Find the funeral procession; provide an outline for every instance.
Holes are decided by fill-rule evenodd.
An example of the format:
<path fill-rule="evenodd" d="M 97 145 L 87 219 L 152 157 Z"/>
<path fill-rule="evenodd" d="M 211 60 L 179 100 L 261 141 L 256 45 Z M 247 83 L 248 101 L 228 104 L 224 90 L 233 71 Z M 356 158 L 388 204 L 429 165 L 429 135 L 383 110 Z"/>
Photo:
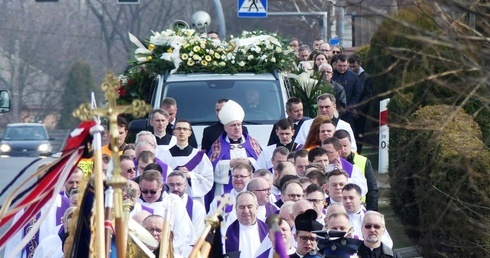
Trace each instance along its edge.
<path fill-rule="evenodd" d="M 479 0 L 143 0 L 0 0 L 0 254 L 1 258 L 309 258 L 490 257 L 490 23 L 490 2 Z"/>

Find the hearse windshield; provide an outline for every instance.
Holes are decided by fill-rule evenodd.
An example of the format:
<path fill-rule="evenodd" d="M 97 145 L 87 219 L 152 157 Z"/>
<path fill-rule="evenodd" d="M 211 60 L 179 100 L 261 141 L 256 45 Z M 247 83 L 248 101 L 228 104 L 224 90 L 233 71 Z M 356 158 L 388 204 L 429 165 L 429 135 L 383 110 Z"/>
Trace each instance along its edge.
<path fill-rule="evenodd" d="M 207 80 L 205 81 L 197 81 L 167 82 L 162 92 L 162 99 L 169 97 L 176 99 L 178 106 L 178 112 L 177 119 L 184 119 L 188 120 L 193 124 L 211 124 L 217 121 L 215 109 L 215 105 L 218 100 L 224 98 L 233 100 L 239 103 L 243 108 L 245 112 L 245 117 L 244 124 L 274 124 L 278 120 L 285 117 L 282 98 L 279 81 L 273 80 Z"/>

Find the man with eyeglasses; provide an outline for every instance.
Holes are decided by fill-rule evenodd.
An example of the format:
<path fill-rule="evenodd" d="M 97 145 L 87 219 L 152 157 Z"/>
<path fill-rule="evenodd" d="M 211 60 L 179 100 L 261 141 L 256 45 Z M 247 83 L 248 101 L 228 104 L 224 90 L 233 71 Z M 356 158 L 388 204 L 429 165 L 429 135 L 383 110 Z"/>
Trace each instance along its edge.
<path fill-rule="evenodd" d="M 233 188 L 230 175 L 231 170 L 236 164 L 246 162 L 253 166 L 262 150 L 257 140 L 242 131 L 242 122 L 245 116 L 243 108 L 236 101 L 230 100 L 224 104 L 219 114 L 219 118 L 224 127 L 224 131 L 220 136 L 213 144 L 208 154 L 209 158 L 213 165 L 214 171 L 214 185 L 205 198 L 205 206 L 209 210 L 209 205 L 215 197 L 230 192 Z"/>
<path fill-rule="evenodd" d="M 315 251 L 317 247 L 316 239 L 317 235 L 311 231 L 321 230 L 323 227 L 323 225 L 316 221 L 317 213 L 314 209 L 310 209 L 299 215 L 295 218 L 295 225 L 296 231 L 294 234 L 294 238 L 297 244 L 296 250 L 295 254 L 288 256 L 291 258 L 300 258 L 305 256 L 311 251 Z"/>
<path fill-rule="evenodd" d="M 388 258 L 397 258 L 401 257 L 389 247 L 382 241 L 382 236 L 386 233 L 384 216 L 380 213 L 375 211 L 368 211 L 365 215 L 362 224 L 362 235 L 364 240 L 360 247 L 358 251 L 358 256 L 361 258 L 369 258 L 373 257 Z"/>
<path fill-rule="evenodd" d="M 121 154 L 120 159 L 121 175 L 129 180 L 131 180 L 136 177 L 136 166 L 135 166 L 132 158 L 128 156 L 122 155 Z"/>
<path fill-rule="evenodd" d="M 291 201 L 295 202 L 303 198 L 304 194 L 302 186 L 297 180 L 290 180 L 285 183 L 282 187 L 281 192 L 281 204 L 287 201 Z"/>
<path fill-rule="evenodd" d="M 324 223 L 325 201 L 326 195 L 324 190 L 322 187 L 315 184 L 310 184 L 305 190 L 305 199 L 310 202 L 313 206 L 315 211 L 317 212 L 318 216 L 315 220 L 323 225 Z"/>
<path fill-rule="evenodd" d="M 129 214 L 131 218 L 138 213 L 142 211 L 148 212 L 149 214 L 153 214 L 154 210 L 144 205 L 139 201 L 141 196 L 141 192 L 140 189 L 139 184 L 132 180 L 127 180 L 126 184 L 127 185 L 123 187 L 123 201 L 130 200 L 133 202 L 133 208 Z"/>
<path fill-rule="evenodd" d="M 177 139 L 177 144 L 167 150 L 158 153 L 158 158 L 175 170 L 183 172 L 187 181 L 188 185 L 186 192 L 194 200 L 199 202 L 204 205 L 204 196 L 211 190 L 214 180 L 213 167 L 208 157 L 203 150 L 199 150 L 193 147 L 189 143 L 189 139 L 192 134 L 190 122 L 186 120 L 180 120 L 175 123 L 173 131 Z"/>
<path fill-rule="evenodd" d="M 249 183 L 252 178 L 252 168 L 249 164 L 243 163 L 239 163 L 233 167 L 232 174 L 231 179 L 232 177 L 232 183 L 233 189 L 229 192 L 232 204 L 234 203 L 239 193 L 245 190 L 246 185 Z M 220 204 L 219 198 L 214 198 L 210 205 L 209 212 L 208 210 L 208 215 L 212 215 Z M 233 205 L 227 205 L 224 209 L 221 215 L 226 222 L 228 217 L 233 210 Z M 222 197 L 225 195 L 223 194 L 220 196 Z"/>
<path fill-rule="evenodd" d="M 328 42 L 325 42 L 321 43 L 319 47 L 319 51 L 323 53 L 327 56 L 328 59 L 330 59 L 331 55 L 331 47 L 329 43 Z"/>
<path fill-rule="evenodd" d="M 361 201 L 361 190 L 358 185 L 354 184 L 348 184 L 343 187 L 342 194 L 342 202 L 347 212 L 349 219 L 354 231 L 354 234 L 358 236 L 362 239 L 362 222 L 364 218 L 366 213 L 366 209 L 362 206 Z M 392 249 L 393 241 L 386 230 L 382 237 L 382 242 Z"/>
<path fill-rule="evenodd" d="M 351 126 L 347 122 L 342 120 L 335 116 L 337 109 L 336 100 L 335 96 L 329 93 L 324 93 L 317 97 L 317 104 L 318 108 L 317 115 L 325 116 L 331 120 L 334 124 L 336 126 L 336 130 L 341 129 L 348 130 L 349 134 L 354 135 Z M 301 127 L 299 132 L 295 140 L 296 143 L 304 144 L 311 127 L 314 119 L 310 119 L 305 121 Z M 352 150 L 354 151 L 358 150 L 354 139 L 352 145 Z"/>
<path fill-rule="evenodd" d="M 181 198 L 186 208 L 187 213 L 189 216 L 196 231 L 196 236 L 201 236 L 204 230 L 205 226 L 204 222 L 205 222 L 206 211 L 202 203 L 195 201 L 185 192 L 188 187 L 186 177 L 184 172 L 177 170 L 170 173 L 167 180 L 167 184 L 169 188 L 171 193 L 175 194 Z"/>
<path fill-rule="evenodd" d="M 167 209 L 171 209 L 171 216 L 169 219 L 170 229 L 173 233 L 173 243 L 174 253 L 181 256 L 187 257 L 190 253 L 196 237 L 195 234 L 195 230 L 186 210 L 182 200 L 175 194 L 163 192 L 163 181 L 161 173 L 156 170 L 146 170 L 141 176 L 139 185 L 142 196 L 143 202 L 142 204 L 153 209 L 155 215 L 165 216 Z"/>
<path fill-rule="evenodd" d="M 251 191 L 256 195 L 259 205 L 257 213 L 257 218 L 265 222 L 266 218 L 271 215 L 277 213 L 279 209 L 277 206 L 270 202 L 271 187 L 267 181 L 263 178 L 255 178 L 250 181 L 247 185 L 247 191 Z"/>
<path fill-rule="evenodd" d="M 320 65 L 318 69 L 320 73 L 323 73 L 323 80 L 326 82 L 330 83 L 330 84 L 333 89 L 336 101 L 337 112 L 341 115 L 345 112 L 347 106 L 347 102 L 345 90 L 343 86 L 336 82 L 332 80 L 333 73 L 333 69 L 331 65 L 327 63 L 324 63 Z"/>

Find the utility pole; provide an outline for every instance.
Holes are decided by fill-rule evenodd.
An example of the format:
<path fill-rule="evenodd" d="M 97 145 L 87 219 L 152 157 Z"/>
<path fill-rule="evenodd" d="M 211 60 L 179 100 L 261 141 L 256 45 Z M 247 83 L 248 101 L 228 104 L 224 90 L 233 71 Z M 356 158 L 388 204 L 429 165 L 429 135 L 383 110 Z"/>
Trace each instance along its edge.
<path fill-rule="evenodd" d="M 217 14 L 218 22 L 219 26 L 218 27 L 218 31 L 219 37 L 223 40 L 225 40 L 226 36 L 226 25 L 223 10 L 222 5 L 220 0 L 213 0 Z"/>
<path fill-rule="evenodd" d="M 336 28 L 337 36 L 339 40 L 339 45 L 343 46 L 344 44 L 344 5 L 345 1 L 341 0 L 337 0 L 336 5 L 336 21 L 337 19 Z"/>
<path fill-rule="evenodd" d="M 14 68 L 12 72 L 12 79 L 11 83 L 12 87 L 12 110 L 13 122 L 20 122 L 19 120 L 19 116 L 20 110 L 19 112 L 20 90 L 20 51 L 19 40 L 15 40 L 14 51 L 14 55 L 13 59 L 14 63 Z"/>

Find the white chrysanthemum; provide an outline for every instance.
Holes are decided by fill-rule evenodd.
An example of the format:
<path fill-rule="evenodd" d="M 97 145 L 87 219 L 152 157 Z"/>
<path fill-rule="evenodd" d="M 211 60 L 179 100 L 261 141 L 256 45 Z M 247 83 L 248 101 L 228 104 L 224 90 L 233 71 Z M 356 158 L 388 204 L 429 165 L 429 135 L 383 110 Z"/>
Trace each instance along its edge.
<path fill-rule="evenodd" d="M 239 62 L 238 65 L 242 67 L 245 66 L 245 62 L 243 61 Z"/>
<path fill-rule="evenodd" d="M 248 55 L 247 59 L 249 60 L 253 60 L 254 56 L 252 55 Z"/>

